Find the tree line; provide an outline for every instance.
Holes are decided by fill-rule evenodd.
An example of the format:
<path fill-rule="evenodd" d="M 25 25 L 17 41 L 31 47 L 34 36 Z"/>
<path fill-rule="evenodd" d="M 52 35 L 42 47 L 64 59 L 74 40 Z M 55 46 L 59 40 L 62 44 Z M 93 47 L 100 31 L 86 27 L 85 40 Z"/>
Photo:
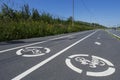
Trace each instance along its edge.
<path fill-rule="evenodd" d="M 95 29 L 100 28 L 105 28 L 104 26 L 94 23 L 90 23 L 79 21 L 74 21 L 74 26 L 70 26 L 72 25 L 72 17 L 70 17 L 67 19 L 66 20 L 59 17 L 55 17 L 49 13 L 44 12 L 40 12 L 36 9 L 35 8 L 31 9 L 30 8 L 28 4 L 23 5 L 21 9 L 19 10 L 12 9 L 12 8 L 7 5 L 8 4 L 3 3 L 1 6 L 0 15 L 0 41 L 5 41 L 18 39 L 22 39 L 36 37 L 40 37 L 44 36 L 60 34 L 65 33 L 75 32 L 79 31 Z"/>

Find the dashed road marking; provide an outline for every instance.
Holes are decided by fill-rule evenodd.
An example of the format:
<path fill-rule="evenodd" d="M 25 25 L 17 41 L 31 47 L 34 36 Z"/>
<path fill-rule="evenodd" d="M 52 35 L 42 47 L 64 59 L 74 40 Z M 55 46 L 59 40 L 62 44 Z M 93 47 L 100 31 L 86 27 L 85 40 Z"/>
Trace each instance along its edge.
<path fill-rule="evenodd" d="M 100 42 L 94 42 L 94 44 L 98 45 L 102 45 L 101 44 Z"/>

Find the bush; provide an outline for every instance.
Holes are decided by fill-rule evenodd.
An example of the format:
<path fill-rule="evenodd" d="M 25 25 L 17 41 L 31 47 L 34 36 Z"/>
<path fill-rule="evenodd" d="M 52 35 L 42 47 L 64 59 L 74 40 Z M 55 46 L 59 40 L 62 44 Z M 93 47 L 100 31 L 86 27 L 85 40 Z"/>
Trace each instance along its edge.
<path fill-rule="evenodd" d="M 71 17 L 67 20 L 63 20 L 59 18 L 53 18 L 51 14 L 47 13 L 44 12 L 40 14 L 37 9 L 32 9 L 32 13 L 30 10 L 28 5 L 24 5 L 22 8 L 22 10 L 15 10 L 11 8 L 5 4 L 3 4 L 1 9 L 0 16 L 0 33 L 1 31 L 0 37 L 0 41 L 4 41 L 18 39 L 23 39 L 35 37 L 40 37 L 44 36 L 60 34 L 65 33 L 75 32 L 80 31 L 94 29 L 98 27 L 93 27 L 90 25 L 96 25 L 100 28 L 102 27 L 103 29 L 103 26 L 102 26 L 98 24 L 92 24 L 84 22 L 77 21 L 73 22 L 76 24 L 73 26 L 71 26 Z"/>

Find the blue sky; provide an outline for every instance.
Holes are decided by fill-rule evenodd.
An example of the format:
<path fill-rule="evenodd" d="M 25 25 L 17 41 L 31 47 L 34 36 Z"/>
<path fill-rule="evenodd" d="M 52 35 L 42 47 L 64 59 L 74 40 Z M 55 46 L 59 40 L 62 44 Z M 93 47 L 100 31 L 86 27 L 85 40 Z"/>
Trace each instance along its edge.
<path fill-rule="evenodd" d="M 75 20 L 79 20 L 82 21 L 98 23 L 106 26 L 115 26 L 120 25 L 120 0 L 74 0 L 75 2 Z M 60 16 L 64 18 L 69 18 L 67 17 L 72 16 L 72 0 L 10 0 L 11 1 L 10 3 L 9 0 L 5 0 L 4 1 L 9 4 L 10 4 L 11 7 L 15 8 L 20 9 L 20 7 L 24 4 L 30 4 L 28 5 L 32 8 L 35 8 L 39 10 L 40 11 L 45 11 L 56 16 Z M 11 3 L 14 2 L 14 6 L 13 3 Z"/>

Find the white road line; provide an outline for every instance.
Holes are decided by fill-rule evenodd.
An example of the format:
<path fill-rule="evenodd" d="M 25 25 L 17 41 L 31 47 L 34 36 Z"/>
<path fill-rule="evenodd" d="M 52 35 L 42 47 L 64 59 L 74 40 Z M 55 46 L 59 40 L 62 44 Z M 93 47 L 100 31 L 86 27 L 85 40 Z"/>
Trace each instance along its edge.
<path fill-rule="evenodd" d="M 39 42 L 26 45 L 16 47 L 4 50 L 0 51 L 0 53 L 1 53 L 13 50 L 18 49 L 24 47 L 26 47 L 38 44 L 43 43 L 54 40 L 59 39 L 66 37 L 68 36 L 63 36 L 65 37 L 62 37 L 51 39 L 44 41 Z"/>
<path fill-rule="evenodd" d="M 94 42 L 94 44 L 98 45 L 102 45 L 101 44 L 100 42 Z"/>
<path fill-rule="evenodd" d="M 24 72 L 17 76 L 12 79 L 13 80 L 20 80 L 26 76 L 34 71 L 39 68 L 53 59 L 58 56 L 72 47 L 76 45 L 82 41 L 96 33 L 98 31 L 96 31 L 83 38 L 77 41 L 71 45 L 60 51 L 52 56 L 37 64 Z"/>
<path fill-rule="evenodd" d="M 108 33 L 112 34 L 116 37 L 120 38 L 120 36 L 117 35 L 111 32 L 106 30 Z"/>
<path fill-rule="evenodd" d="M 16 47 L 8 49 L 2 50 L 1 49 L 0 53 L 2 53 L 13 50 L 18 49 L 24 47 L 32 46 L 35 45 L 47 42 L 55 40 L 64 38 L 69 37 L 73 35 L 84 34 L 82 33 L 87 33 L 89 31 L 85 31 L 87 32 L 83 32 L 74 34 L 69 35 L 56 38 L 50 39 L 43 41 L 30 44 L 21 46 Z"/>
<path fill-rule="evenodd" d="M 117 35 L 112 33 L 113 35 L 119 38 L 120 38 L 120 36 Z"/>

